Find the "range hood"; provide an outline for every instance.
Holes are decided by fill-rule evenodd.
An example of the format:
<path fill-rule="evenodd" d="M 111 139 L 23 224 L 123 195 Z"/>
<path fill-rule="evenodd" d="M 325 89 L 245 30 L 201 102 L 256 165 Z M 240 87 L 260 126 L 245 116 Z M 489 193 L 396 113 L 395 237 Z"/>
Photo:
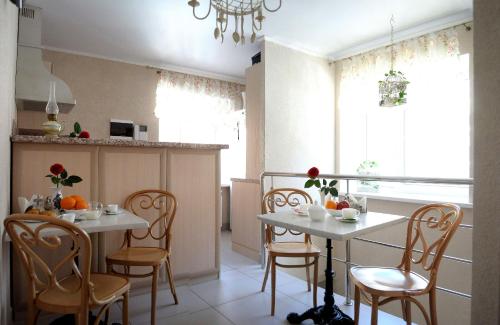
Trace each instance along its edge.
<path fill-rule="evenodd" d="M 50 81 L 56 82 L 56 99 L 61 112 L 68 112 L 76 103 L 70 89 L 66 83 L 51 73 L 42 59 L 41 34 L 41 9 L 36 7 L 26 6 L 20 10 L 19 17 L 19 29 L 16 82 L 16 103 L 19 109 L 28 110 L 44 111 L 48 100 Z"/>

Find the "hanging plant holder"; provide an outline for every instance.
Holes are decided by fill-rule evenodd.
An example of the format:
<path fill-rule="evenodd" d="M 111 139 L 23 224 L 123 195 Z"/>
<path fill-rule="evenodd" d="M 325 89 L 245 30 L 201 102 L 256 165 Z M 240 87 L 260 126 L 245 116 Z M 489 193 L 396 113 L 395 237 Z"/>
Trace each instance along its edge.
<path fill-rule="evenodd" d="M 406 89 L 409 82 L 401 71 L 394 70 L 395 53 L 394 48 L 394 17 L 392 16 L 390 21 L 391 29 L 391 68 L 388 73 L 385 73 L 385 79 L 379 82 L 379 93 L 380 97 L 379 106 L 384 107 L 391 107 L 403 105 L 407 102 L 406 95 L 407 97 Z"/>
<path fill-rule="evenodd" d="M 402 105 L 407 102 L 406 94 L 407 96 L 406 90 L 408 83 L 409 83 L 402 72 L 393 70 L 391 70 L 385 74 L 385 80 L 379 82 L 379 89 L 380 99 L 379 106 L 384 107 L 392 107 Z"/>

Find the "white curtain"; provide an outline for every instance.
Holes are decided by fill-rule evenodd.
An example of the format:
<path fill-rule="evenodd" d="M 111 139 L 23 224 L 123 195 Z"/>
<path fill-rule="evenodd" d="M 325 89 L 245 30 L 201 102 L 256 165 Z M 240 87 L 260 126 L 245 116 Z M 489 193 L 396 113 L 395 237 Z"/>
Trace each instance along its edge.
<path fill-rule="evenodd" d="M 378 83 L 390 69 L 391 50 L 389 46 L 340 61 L 337 67 L 341 70 L 338 99 L 339 119 L 339 133 L 340 173 L 355 173 L 358 166 L 365 160 L 375 161 L 378 165 L 378 173 L 382 175 L 431 177 L 451 177 L 464 178 L 470 176 L 470 120 L 471 112 L 470 99 L 469 54 L 459 54 L 459 43 L 455 27 L 399 43 L 394 45 L 396 57 L 393 69 L 403 72 L 410 83 L 407 88 L 407 104 L 395 107 L 379 107 Z"/>
<path fill-rule="evenodd" d="M 222 151 L 222 182 L 228 184 L 230 177 L 243 177 L 245 166 L 244 115 L 242 93 L 245 88 L 241 84 L 169 71 L 163 71 L 157 86 L 155 114 L 159 119 L 159 140 L 169 142 L 196 143 L 209 143 L 228 144 L 231 149 Z"/>

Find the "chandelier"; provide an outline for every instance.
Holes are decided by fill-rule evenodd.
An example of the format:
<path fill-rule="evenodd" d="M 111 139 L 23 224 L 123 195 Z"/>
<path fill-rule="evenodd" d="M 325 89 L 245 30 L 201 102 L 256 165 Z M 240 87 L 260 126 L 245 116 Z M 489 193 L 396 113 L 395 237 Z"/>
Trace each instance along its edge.
<path fill-rule="evenodd" d="M 265 0 L 210 0 L 208 11 L 204 16 L 196 16 L 196 9 L 201 3 L 197 0 L 190 0 L 187 4 L 193 8 L 193 16 L 199 20 L 203 20 L 210 16 L 211 10 L 215 10 L 215 24 L 214 35 L 215 39 L 221 38 L 222 43 L 224 40 L 224 35 L 230 22 L 230 15 L 234 21 L 234 31 L 232 35 L 233 41 L 237 44 L 244 45 L 246 40 L 244 28 L 245 16 L 251 16 L 247 19 L 251 19 L 252 33 L 250 39 L 251 43 L 255 43 L 257 32 L 262 30 L 262 23 L 266 17 L 263 14 L 263 9 L 269 12 L 275 12 L 281 8 L 281 0 L 279 0 L 278 6 L 271 10 L 267 5 Z"/>
<path fill-rule="evenodd" d="M 379 106 L 384 107 L 392 107 L 402 105 L 407 102 L 406 97 L 407 93 L 406 92 L 407 85 L 409 82 L 401 71 L 394 70 L 395 51 L 394 48 L 394 17 L 392 16 L 390 21 L 391 29 L 391 67 L 389 72 L 385 73 L 385 79 L 379 82 L 379 91 L 380 99 Z"/>

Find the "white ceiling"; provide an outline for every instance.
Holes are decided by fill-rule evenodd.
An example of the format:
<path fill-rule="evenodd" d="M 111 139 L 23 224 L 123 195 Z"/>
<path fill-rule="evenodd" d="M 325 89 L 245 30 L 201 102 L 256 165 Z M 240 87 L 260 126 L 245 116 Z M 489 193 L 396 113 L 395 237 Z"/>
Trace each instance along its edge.
<path fill-rule="evenodd" d="M 73 0 L 69 1 L 51 0 L 30 0 L 26 3 L 43 8 L 43 28 L 42 43 L 46 47 L 130 62 L 161 67 L 180 67 L 188 70 L 198 70 L 239 79 L 244 78 L 244 71 L 251 63 L 251 57 L 260 50 L 258 44 L 234 45 L 231 38 L 233 24 L 229 25 L 224 45 L 213 39 L 214 12 L 208 19 L 201 21 L 195 19 L 186 0 Z M 472 12 L 472 0 L 310 0 L 283 0 L 282 8 L 276 13 L 267 13 L 262 34 L 276 41 L 320 55 L 332 57 L 346 50 L 388 35 L 390 14 L 396 16 L 396 30 L 410 29 L 437 21 Z M 209 0 L 201 0 L 200 16 Z M 267 0 L 271 8 L 278 0 Z M 246 30 L 251 30 L 249 25 Z"/>

